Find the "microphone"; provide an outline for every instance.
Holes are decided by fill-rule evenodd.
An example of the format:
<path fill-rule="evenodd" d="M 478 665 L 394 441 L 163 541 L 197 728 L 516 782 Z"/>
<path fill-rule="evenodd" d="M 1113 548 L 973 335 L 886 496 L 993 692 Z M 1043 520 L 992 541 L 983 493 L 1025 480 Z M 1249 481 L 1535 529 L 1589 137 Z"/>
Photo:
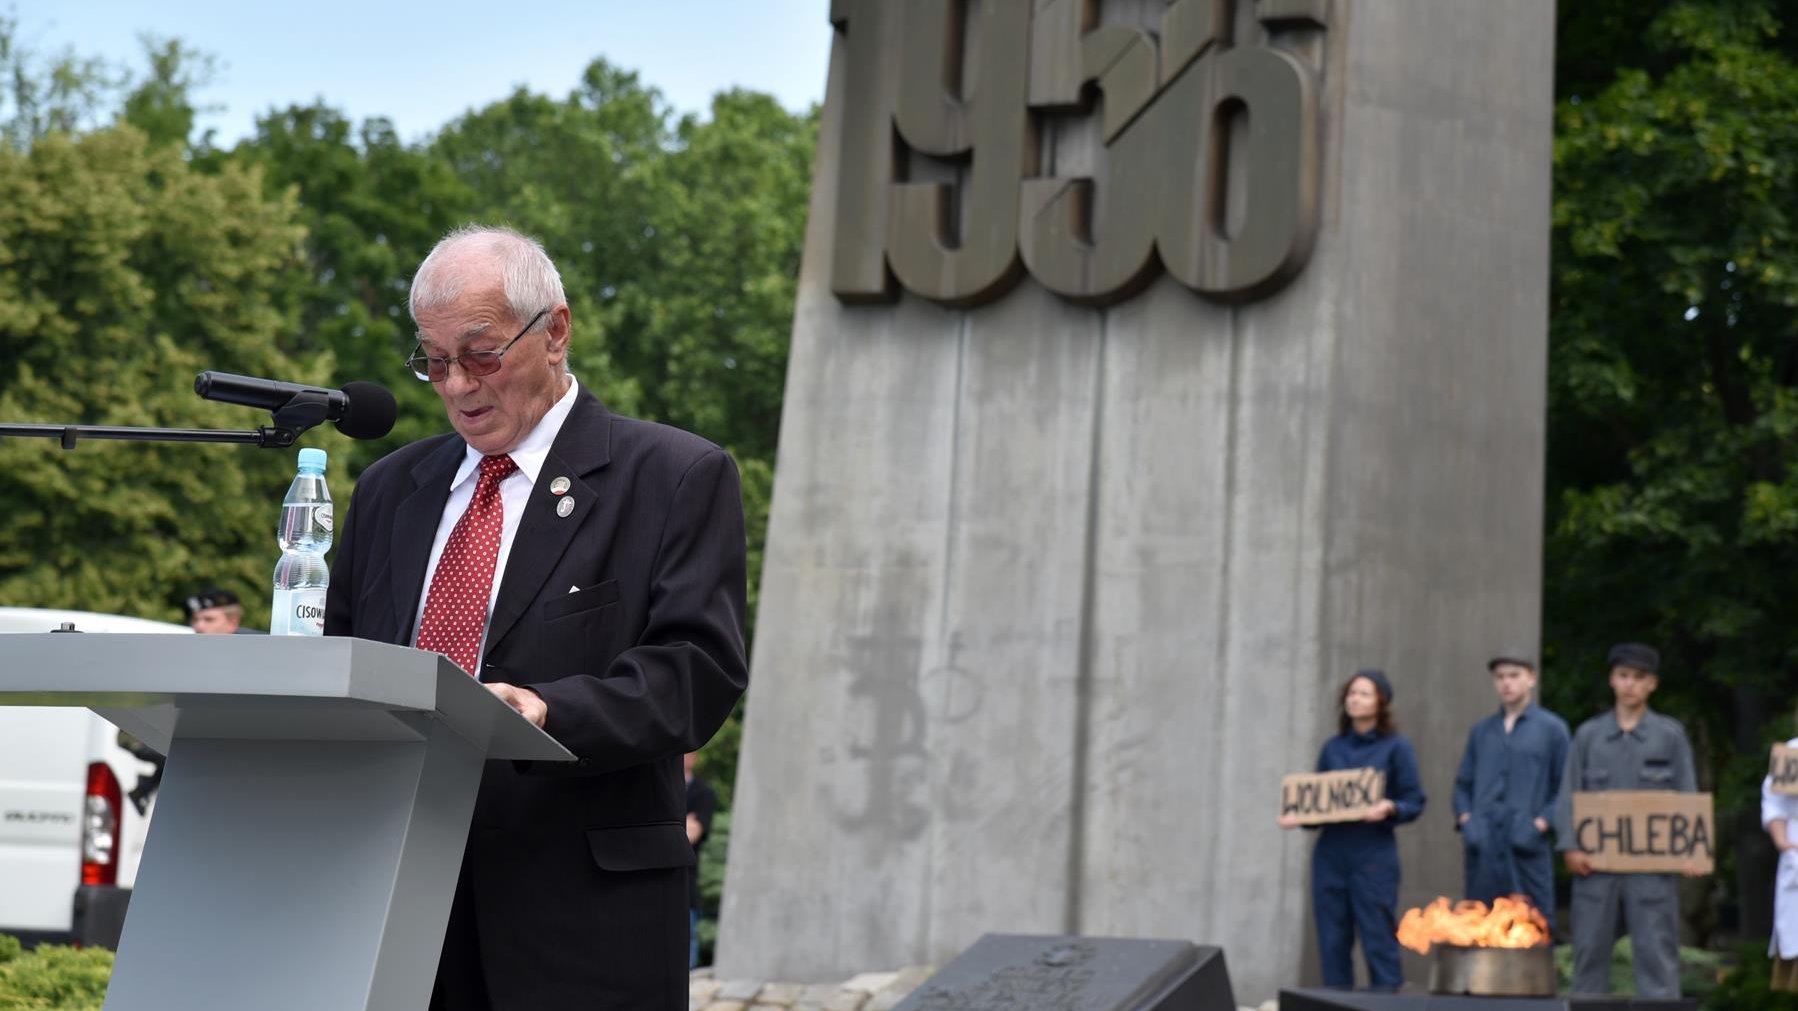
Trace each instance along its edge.
<path fill-rule="evenodd" d="M 352 380 L 339 390 L 211 371 L 196 376 L 194 391 L 203 399 L 278 412 L 297 403 L 323 407 L 323 418 L 313 415 L 312 424 L 320 420 L 331 420 L 342 434 L 354 439 L 377 439 L 391 432 L 397 416 L 397 404 L 391 392 L 376 383 Z"/>

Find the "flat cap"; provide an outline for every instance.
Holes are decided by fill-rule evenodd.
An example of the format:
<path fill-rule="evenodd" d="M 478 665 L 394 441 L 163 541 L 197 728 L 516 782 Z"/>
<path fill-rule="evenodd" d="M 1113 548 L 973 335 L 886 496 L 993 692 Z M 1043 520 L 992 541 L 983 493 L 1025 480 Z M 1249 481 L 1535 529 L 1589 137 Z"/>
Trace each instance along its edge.
<path fill-rule="evenodd" d="M 1496 652 L 1489 660 L 1487 666 L 1488 672 L 1494 669 L 1500 664 L 1509 663 L 1529 669 L 1533 672 L 1537 670 L 1537 666 L 1532 657 L 1530 651 L 1513 649 Z"/>
<path fill-rule="evenodd" d="M 1660 661 L 1658 651 L 1647 645 L 1640 643 L 1620 643 L 1612 647 L 1607 656 L 1607 667 L 1627 666 L 1648 673 L 1657 673 Z"/>

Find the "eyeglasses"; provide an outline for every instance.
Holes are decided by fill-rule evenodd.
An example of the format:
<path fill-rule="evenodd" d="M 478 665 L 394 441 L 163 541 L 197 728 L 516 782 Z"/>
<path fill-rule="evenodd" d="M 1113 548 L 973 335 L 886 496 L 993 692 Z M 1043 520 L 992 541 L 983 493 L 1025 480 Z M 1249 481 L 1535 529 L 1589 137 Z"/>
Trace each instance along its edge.
<path fill-rule="evenodd" d="M 516 336 L 498 349 L 466 352 L 458 356 L 446 357 L 423 355 L 422 343 L 406 361 L 414 375 L 422 381 L 441 383 L 448 378 L 451 365 L 459 363 L 467 376 L 481 377 L 493 374 L 500 369 L 503 356 L 550 311 L 547 307 L 536 314 Z"/>

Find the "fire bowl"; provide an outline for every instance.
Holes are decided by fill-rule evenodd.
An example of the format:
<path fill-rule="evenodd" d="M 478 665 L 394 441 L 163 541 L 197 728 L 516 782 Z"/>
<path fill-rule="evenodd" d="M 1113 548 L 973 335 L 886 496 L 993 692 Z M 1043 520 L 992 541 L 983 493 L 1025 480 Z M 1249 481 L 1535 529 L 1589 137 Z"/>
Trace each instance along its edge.
<path fill-rule="evenodd" d="M 1551 948 L 1547 946 L 1512 948 L 1439 945 L 1434 946 L 1429 990 L 1439 994 L 1465 994 L 1483 996 L 1553 996 L 1556 991 L 1556 975 Z"/>

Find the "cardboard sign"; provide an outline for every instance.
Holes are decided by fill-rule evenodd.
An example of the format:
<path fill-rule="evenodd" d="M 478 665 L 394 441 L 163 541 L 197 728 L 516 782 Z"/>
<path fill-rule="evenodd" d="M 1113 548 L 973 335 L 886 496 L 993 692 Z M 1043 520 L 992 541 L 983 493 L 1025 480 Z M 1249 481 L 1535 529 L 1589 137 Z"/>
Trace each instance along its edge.
<path fill-rule="evenodd" d="M 1361 820 L 1369 809 L 1384 800 L 1385 772 L 1371 768 L 1358 768 L 1330 772 L 1286 775 L 1282 782 L 1282 815 L 1294 815 L 1300 825 L 1308 825 Z"/>
<path fill-rule="evenodd" d="M 1573 793 L 1573 829 L 1575 845 L 1591 856 L 1594 870 L 1616 873 L 1682 873 L 1689 868 L 1708 875 L 1714 870 L 1715 840 L 1712 794 L 1667 791 L 1610 791 Z"/>
<path fill-rule="evenodd" d="M 1794 748 L 1782 743 L 1774 743 L 1771 750 L 1769 773 L 1772 792 L 1785 795 L 1798 795 L 1798 748 Z"/>

